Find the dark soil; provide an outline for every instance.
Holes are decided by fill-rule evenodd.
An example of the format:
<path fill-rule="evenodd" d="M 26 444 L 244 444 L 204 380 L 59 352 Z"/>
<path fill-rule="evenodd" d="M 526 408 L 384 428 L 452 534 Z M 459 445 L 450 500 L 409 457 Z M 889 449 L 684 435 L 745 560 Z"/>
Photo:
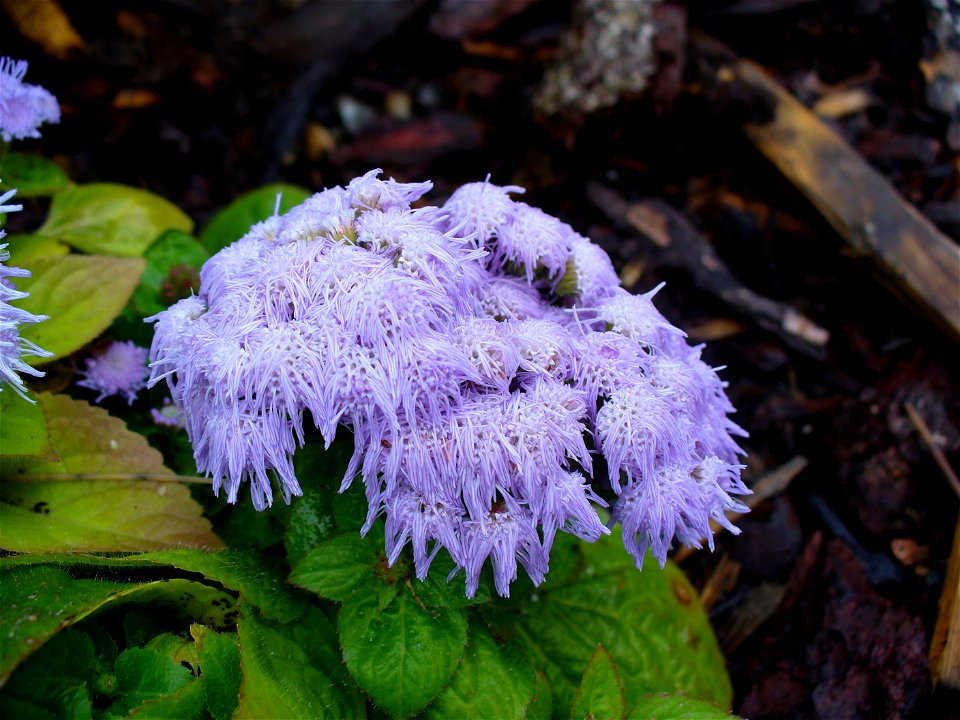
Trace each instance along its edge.
<path fill-rule="evenodd" d="M 343 182 L 375 166 L 402 180 L 433 179 L 437 204 L 462 182 L 484 179 L 528 187 L 527 201 L 557 215 L 608 249 L 636 291 L 668 281 L 657 302 L 669 320 L 709 343 L 704 356 L 723 370 L 740 424 L 748 430 L 748 483 L 800 455 L 809 462 L 785 492 L 741 520 L 742 536 L 720 536 L 716 554 L 699 553 L 682 561 L 695 585 L 707 586 L 722 558 L 736 562 L 740 572 L 711 600 L 712 612 L 735 686 L 735 711 L 750 718 L 959 718 L 960 695 L 930 686 L 928 651 L 957 517 L 958 500 L 904 408 L 914 406 L 953 467 L 960 467 L 959 347 L 876 278 L 819 214 L 742 135 L 743 123 L 765 112 L 761 104 L 702 92 L 702 36 L 710 36 L 739 56 L 754 59 L 806 104 L 845 86 L 863 89 L 869 100 L 859 111 L 832 119 L 832 125 L 912 203 L 956 240 L 960 229 L 958 155 L 948 142 L 949 117 L 929 105 L 921 62 L 943 49 L 931 34 L 930 4 L 919 0 L 739 0 L 666 3 L 657 18 L 678 33 L 657 45 L 662 68 L 650 88 L 590 114 L 548 117 L 533 110 L 533 93 L 571 18 L 570 4 L 553 0 L 481 1 L 477 19 L 463 6 L 441 19 L 442 2 L 344 2 L 156 0 L 63 0 L 62 5 L 87 47 L 64 62 L 7 27 L 4 53 L 31 61 L 27 80 L 48 87 L 63 105 L 63 122 L 18 149 L 52 156 L 79 182 L 110 181 L 140 186 L 167 197 L 202 224 L 240 193 L 278 179 L 316 190 Z M 806 353 L 724 304 L 659 255 L 656 245 L 619 226 L 588 198 L 592 183 L 614 190 L 629 202 L 656 197 L 679 211 L 704 235 L 746 288 L 794 307 L 831 333 L 824 351 Z"/>

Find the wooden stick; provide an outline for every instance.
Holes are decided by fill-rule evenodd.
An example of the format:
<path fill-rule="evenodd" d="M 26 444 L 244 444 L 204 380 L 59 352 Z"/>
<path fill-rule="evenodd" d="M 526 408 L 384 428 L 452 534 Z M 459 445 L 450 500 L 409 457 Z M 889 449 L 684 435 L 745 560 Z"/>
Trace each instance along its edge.
<path fill-rule="evenodd" d="M 936 444 L 929 428 L 912 403 L 906 402 L 904 406 L 907 414 L 930 451 L 941 470 L 954 491 L 960 497 L 960 479 L 949 464 L 943 452 Z"/>
<path fill-rule="evenodd" d="M 740 60 L 733 65 L 733 79 L 774 100 L 774 118 L 768 123 L 747 123 L 744 129 L 748 138 L 811 202 L 854 250 L 872 261 L 894 290 L 903 294 L 956 341 L 960 342 L 960 248 L 899 195 L 890 183 L 867 163 L 839 136 L 752 62 Z"/>
<path fill-rule="evenodd" d="M 946 576 L 939 604 L 937 620 L 931 641 L 930 654 L 930 666 L 933 684 L 941 684 L 960 690 L 960 518 L 958 520 Z"/>

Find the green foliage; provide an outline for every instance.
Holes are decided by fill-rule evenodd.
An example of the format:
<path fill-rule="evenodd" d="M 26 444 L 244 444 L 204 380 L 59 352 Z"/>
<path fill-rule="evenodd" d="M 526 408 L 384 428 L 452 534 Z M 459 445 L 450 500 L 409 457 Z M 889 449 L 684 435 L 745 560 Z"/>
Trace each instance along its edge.
<path fill-rule="evenodd" d="M 42 404 L 32 403 L 11 391 L 0 392 L 0 457 L 15 455 L 37 461 L 55 461 L 57 457 L 50 440 L 46 417 Z"/>
<path fill-rule="evenodd" d="M 507 598 L 497 598 L 488 572 L 473 598 L 465 598 L 463 579 L 446 551 L 437 555 L 425 580 L 415 578 L 409 549 L 388 567 L 382 521 L 361 537 L 368 507 L 361 481 L 339 493 L 353 441 L 345 436 L 327 449 L 312 436 L 294 459 L 305 496 L 262 512 L 212 499 L 208 487 L 194 486 L 192 450 L 181 432 L 155 427 L 143 407 L 131 407 L 122 420 L 65 393 L 32 392 L 36 405 L 4 391 L 0 397 L 0 547 L 18 554 L 0 561 L 0 715 L 19 718 L 340 718 L 385 717 L 561 719 L 727 717 L 731 692 L 722 657 L 696 594 L 676 567 L 637 571 L 615 537 L 590 545 L 562 533 L 554 542 L 549 580 L 538 589 L 521 573 Z M 190 219 L 166 201 L 142 190 L 107 184 L 72 186 L 52 162 L 8 154 L 3 173 L 25 195 L 53 195 L 49 217 L 36 234 L 10 236 L 12 263 L 34 273 L 16 284 L 31 295 L 19 305 L 51 319 L 23 327 L 23 336 L 66 360 L 50 369 L 69 368 L 73 355 L 103 334 L 148 343 L 152 329 L 141 321 L 188 294 L 205 259 L 274 213 L 278 191 L 281 213 L 309 197 L 303 189 L 277 184 L 246 194 L 216 216 L 197 241 Z"/>
<path fill-rule="evenodd" d="M 464 610 L 448 608 L 427 608 L 419 604 L 411 593 L 401 590 L 386 607 L 381 607 L 376 597 L 361 596 L 353 599 L 341 609 L 338 626 L 344 661 L 357 682 L 370 696 L 374 703 L 394 717 L 405 717 L 424 707 L 439 694 L 458 666 L 467 639 L 467 622 Z"/>
<path fill-rule="evenodd" d="M 631 710 L 628 716 L 628 720 L 647 720 L 652 717 L 661 720 L 729 720 L 735 716 L 705 701 L 680 695 L 673 695 L 662 693 L 642 697 Z"/>
<path fill-rule="evenodd" d="M 615 662 L 608 652 L 599 644 L 585 670 L 574 699 L 570 714 L 571 720 L 579 720 L 590 718 L 597 720 L 624 720 L 627 709 L 623 690 Z"/>
<path fill-rule="evenodd" d="M 142 436 L 128 431 L 123 423 L 103 410 L 66 396 L 42 394 L 37 398 L 47 417 L 49 437 L 57 459 L 50 461 L 20 457 L 0 457 L 0 473 L 17 482 L 0 483 L 0 548 L 18 552 L 94 551 L 140 551 L 178 547 L 218 547 L 220 543 L 185 486 L 164 480 L 172 477 L 158 452 L 150 448 Z"/>
<path fill-rule="evenodd" d="M 258 619 L 256 613 L 245 611 L 238 622 L 241 665 L 244 671 L 240 692 L 240 707 L 234 718 L 314 718 L 349 719 L 365 717 L 363 701 L 340 661 L 336 633 L 322 613 L 311 607 L 298 623 L 282 626 Z"/>
<path fill-rule="evenodd" d="M 199 271 L 209 255 L 203 246 L 189 234 L 180 230 L 170 230 L 161 235 L 145 252 L 146 267 L 130 301 L 131 310 L 141 318 L 153 315 L 163 311 L 177 300 L 188 296 L 199 289 Z"/>
<path fill-rule="evenodd" d="M 458 718 L 496 718 L 521 720 L 535 716 L 531 712 L 536 701 L 542 703 L 545 712 L 549 712 L 550 698 L 548 685 L 538 683 L 538 676 L 522 655 L 510 647 L 500 647 L 484 628 L 474 625 L 470 629 L 470 637 L 459 668 L 449 685 L 428 709 L 425 715 L 431 720 L 452 720 Z"/>
<path fill-rule="evenodd" d="M 310 193 L 298 187 L 284 184 L 275 184 L 260 188 L 243 195 L 215 216 L 201 234 L 200 241 L 211 254 L 232 243 L 247 233 L 254 224 L 265 220 L 274 215 L 278 194 L 282 195 L 278 211 L 282 214 L 310 197 Z"/>
<path fill-rule="evenodd" d="M 145 266 L 144 258 L 125 258 L 105 256 L 66 255 L 59 257 L 43 257 L 21 265 L 33 275 L 28 278 L 18 278 L 17 286 L 19 290 L 30 293 L 28 297 L 12 303 L 31 313 L 49 316 L 45 321 L 20 327 L 20 335 L 53 354 L 52 358 L 24 358 L 34 365 L 67 355 L 79 349 L 102 333 L 120 313 L 135 289 Z"/>
<path fill-rule="evenodd" d="M 17 197 L 21 198 L 50 196 L 67 188 L 70 182 L 65 172 L 55 163 L 38 156 L 8 151 L 2 158 L 2 167 L 0 167 L 0 192 L 12 189 L 17 189 Z"/>
<path fill-rule="evenodd" d="M 682 692 L 714 702 L 721 707 L 730 708 L 732 691 L 721 653 L 705 613 L 694 590 L 679 569 L 669 563 L 662 572 L 652 559 L 639 573 L 616 535 L 582 546 L 585 565 L 571 581 L 554 584 L 550 580 L 535 594 L 536 600 L 518 605 L 509 613 L 485 613 L 486 618 L 523 648 L 533 665 L 544 670 L 559 706 L 570 707 L 583 673 L 599 642 L 615 661 L 628 706 L 644 695 L 661 691 Z"/>
<path fill-rule="evenodd" d="M 54 195 L 48 218 L 37 232 L 42 235 L 60 240 L 81 251 L 92 254 L 123 256 L 141 256 L 163 231 L 174 229 L 190 233 L 193 227 L 193 221 L 176 207 L 163 198 L 143 190 L 110 183 L 99 183 L 86 185 L 74 185 Z"/>

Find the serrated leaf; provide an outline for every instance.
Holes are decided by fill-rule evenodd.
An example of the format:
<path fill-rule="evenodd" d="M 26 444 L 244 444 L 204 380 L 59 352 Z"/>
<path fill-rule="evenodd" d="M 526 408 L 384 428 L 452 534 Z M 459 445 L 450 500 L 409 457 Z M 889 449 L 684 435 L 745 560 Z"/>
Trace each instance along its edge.
<path fill-rule="evenodd" d="M 122 256 L 140 256 L 160 234 L 167 230 L 175 229 L 190 233 L 193 227 L 193 221 L 175 206 L 160 196 L 136 188 L 109 183 L 72 186 L 54 196 L 48 219 L 38 231 L 39 234 L 59 239 L 86 253 Z"/>
<path fill-rule="evenodd" d="M 238 706 L 238 699 L 242 676 L 240 661 L 238 638 L 235 632 L 220 634 L 202 625 L 192 625 L 190 630 L 197 643 L 201 667 L 201 684 L 207 709 L 214 720 L 229 720 Z"/>
<path fill-rule="evenodd" d="M 446 551 L 441 551 L 431 564 L 429 573 L 423 582 L 415 578 L 411 580 L 411 589 L 419 600 L 427 606 L 454 607 L 461 607 L 485 603 L 490 601 L 490 586 L 488 582 L 481 582 L 473 598 L 467 598 L 465 592 L 465 583 L 463 575 L 457 576 L 450 580 L 447 579 L 455 568 L 455 564 Z"/>
<path fill-rule="evenodd" d="M 407 568 L 400 562 L 391 568 L 387 566 L 383 543 L 382 526 L 378 525 L 367 537 L 362 537 L 355 531 L 344 533 L 322 541 L 295 566 L 289 578 L 290 583 L 326 598 L 342 602 L 347 600 L 357 593 L 377 595 L 382 606 L 389 602 L 399 589 Z"/>
<path fill-rule="evenodd" d="M 34 365 L 49 361 L 72 353 L 101 334 L 120 313 L 132 294 L 145 267 L 143 258 L 124 258 L 101 256 L 66 255 L 61 257 L 45 257 L 23 264 L 23 268 L 31 271 L 31 278 L 18 278 L 17 287 L 30 295 L 12 304 L 32 313 L 50 316 L 46 320 L 21 327 L 20 336 L 54 354 L 46 358 L 26 357 L 27 361 Z"/>
<path fill-rule="evenodd" d="M 232 552 L 206 552 L 198 550 L 179 549 L 132 556 L 128 561 L 136 563 L 147 561 L 153 563 L 168 564 L 185 571 L 199 573 L 208 579 L 218 582 L 230 589 L 239 592 L 244 599 L 256 606 L 264 617 L 281 622 L 288 622 L 302 615 L 306 605 L 306 597 L 288 587 L 284 581 L 282 569 L 271 564 L 266 558 L 252 553 Z"/>
<path fill-rule="evenodd" d="M 24 399 L 9 389 L 0 393 L 0 456 L 20 456 L 36 460 L 53 461 L 57 460 L 57 455 L 52 446 L 47 425 L 47 419 L 42 405 Z"/>
<path fill-rule="evenodd" d="M 75 689 L 82 688 L 93 680 L 96 672 L 94 665 L 94 647 L 89 635 L 69 628 L 54 637 L 28 660 L 20 666 L 4 686 L 4 693 L 35 705 L 60 717 L 89 716 L 91 705 L 89 692 L 74 693 Z"/>
<path fill-rule="evenodd" d="M 0 169 L 0 191 L 17 189 L 19 197 L 42 197 L 51 195 L 68 187 L 70 182 L 65 172 L 53 162 L 39 156 L 21 153 L 9 152 L 2 159 L 2 169 Z"/>
<path fill-rule="evenodd" d="M 240 690 L 240 707 L 233 717 L 237 720 L 274 717 L 292 720 L 322 718 L 351 720 L 365 717 L 364 703 L 340 661 L 335 632 L 321 612 L 311 606 L 301 619 L 283 626 L 260 620 L 255 613 L 245 611 L 238 623 L 241 664 L 243 668 L 243 679 Z"/>
<path fill-rule="evenodd" d="M 276 184 L 263 187 L 243 195 L 217 214 L 203 231 L 200 238 L 202 243 L 211 254 L 232 243 L 247 233 L 251 226 L 272 216 L 275 211 L 278 192 L 281 196 L 279 212 L 283 213 L 310 197 L 310 193 L 298 187 L 284 184 Z"/>
<path fill-rule="evenodd" d="M 498 646 L 485 627 L 471 624 L 469 641 L 458 669 L 449 685 L 429 707 L 424 716 L 428 720 L 461 720 L 465 718 L 490 718 L 523 720 L 528 717 L 532 705 L 538 698 L 537 674 L 520 654 L 508 647 Z"/>
<path fill-rule="evenodd" d="M 307 492 L 292 505 L 288 527 L 284 536 L 284 544 L 289 564 L 294 567 L 315 547 L 321 542 L 329 538 L 336 532 L 332 497 L 329 491 Z"/>
<path fill-rule="evenodd" d="M 658 720 L 728 720 L 738 717 L 715 706 L 705 701 L 680 695 L 660 694 L 655 694 L 642 697 L 631 710 L 628 716 L 628 720 L 647 720 L 652 717 Z"/>
<path fill-rule="evenodd" d="M 132 720 L 170 720 L 174 718 L 178 720 L 198 720 L 208 717 L 205 713 L 206 705 L 201 680 L 195 680 L 190 682 L 175 693 L 147 701 L 130 712 L 126 717 Z"/>
<path fill-rule="evenodd" d="M 243 598 L 256 606 L 264 617 L 285 623 L 303 614 L 306 604 L 307 596 L 288 587 L 284 581 L 282 568 L 271 565 L 267 559 L 257 554 L 231 551 L 210 552 L 188 549 L 178 549 L 118 557 L 104 557 L 80 553 L 70 554 L 58 553 L 26 554 L 5 558 L 3 562 L 6 566 L 54 564 L 61 567 L 142 568 L 161 566 L 174 567 L 185 572 L 202 574 L 205 578 L 219 583 L 230 590 L 238 592 Z"/>
<path fill-rule="evenodd" d="M 0 635 L 4 640 L 0 645 L 0 684 L 4 683 L 15 667 L 37 649 L 58 630 L 80 620 L 129 586 L 121 583 L 96 580 L 75 580 L 65 572 L 52 567 L 21 567 L 8 570 L 0 578 Z"/>
<path fill-rule="evenodd" d="M 599 644 L 586 668 L 576 693 L 570 715 L 571 720 L 621 720 L 625 717 L 627 708 L 623 690 L 615 662 L 608 652 Z"/>
<path fill-rule="evenodd" d="M 58 631 L 66 628 L 111 603 L 128 602 L 144 604 L 214 626 L 225 626 L 232 622 L 233 598 L 214 588 L 183 579 L 178 579 L 131 584 L 99 580 L 76 579 L 60 569 L 46 566 L 25 566 L 8 568 L 1 564 L 4 570 L 0 580 L 0 636 L 5 639 L 0 645 L 0 684 L 6 681 L 12 671 L 25 659 L 40 648 Z"/>
<path fill-rule="evenodd" d="M 466 616 L 460 608 L 427 608 L 419 605 L 409 592 L 401 592 L 385 608 L 380 608 L 375 597 L 359 596 L 345 604 L 341 610 L 338 624 L 344 661 L 354 678 L 378 706 L 395 717 L 405 717 L 423 708 L 439 694 L 458 666 L 466 641 Z"/>
<path fill-rule="evenodd" d="M 205 248 L 189 234 L 179 230 L 171 230 L 162 234 L 145 252 L 146 267 L 134 292 L 130 302 L 133 312 L 141 318 L 154 315 L 164 310 L 177 300 L 190 294 L 190 287 L 170 287 L 165 290 L 165 283 L 171 283 L 171 272 L 177 269 L 181 270 L 181 283 L 186 283 L 189 279 L 199 281 L 199 270 L 210 255 Z"/>
<path fill-rule="evenodd" d="M 118 656 L 115 669 L 120 697 L 109 708 L 108 713 L 123 716 L 147 702 L 175 694 L 190 683 L 196 682 L 190 671 L 159 652 L 144 648 L 131 648 L 124 651 Z M 202 703 L 202 692 L 199 697 Z"/>
<path fill-rule="evenodd" d="M 217 548 L 220 544 L 187 487 L 180 483 L 139 479 L 143 477 L 172 477 L 172 473 L 163 466 L 160 454 L 149 446 L 143 437 L 126 429 L 125 424 L 102 409 L 62 395 L 39 394 L 38 399 L 47 414 L 51 443 L 60 460 L 52 463 L 20 458 L 0 458 L 0 475 L 19 481 L 0 484 L 0 547 L 16 552 L 101 551 L 143 551 L 187 546 Z M 57 475 L 94 474 L 102 479 L 56 481 Z"/>
<path fill-rule="evenodd" d="M 732 691 L 724 660 L 706 614 L 682 572 L 670 563 L 662 572 L 652 560 L 639 572 L 620 544 L 618 533 L 582 547 L 586 565 L 575 579 L 555 587 L 548 583 L 536 593 L 536 601 L 513 605 L 514 617 L 492 608 L 486 618 L 514 638 L 524 648 L 535 667 L 544 669 L 554 694 L 555 707 L 570 707 L 582 672 L 600 642 L 616 662 L 628 705 L 650 692 L 681 692 L 704 698 L 728 708 L 731 704 Z"/>

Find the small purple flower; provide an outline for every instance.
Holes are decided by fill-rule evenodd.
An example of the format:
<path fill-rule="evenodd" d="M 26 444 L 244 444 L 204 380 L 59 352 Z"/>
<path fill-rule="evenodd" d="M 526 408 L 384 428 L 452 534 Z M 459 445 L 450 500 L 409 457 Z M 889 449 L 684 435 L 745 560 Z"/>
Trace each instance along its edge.
<path fill-rule="evenodd" d="M 185 429 L 185 422 L 183 414 L 170 398 L 165 398 L 160 408 L 151 408 L 151 416 L 155 424 L 162 427 L 168 427 L 178 429 Z"/>
<path fill-rule="evenodd" d="M 533 284 L 536 277 L 542 272 L 550 280 L 556 280 L 565 269 L 570 255 L 570 240 L 574 233 L 568 225 L 538 209 L 518 201 L 506 220 L 498 230 L 496 242 L 493 244 L 488 266 L 494 273 L 508 273 L 514 269 L 525 276 L 528 283 Z"/>
<path fill-rule="evenodd" d="M 382 170 L 374 169 L 362 176 L 351 181 L 347 186 L 346 190 L 353 195 L 353 205 L 363 209 L 387 210 L 392 208 L 409 209 L 410 205 L 432 189 L 433 183 L 429 181 L 418 183 L 398 183 L 392 178 L 385 180 L 378 179 Z"/>
<path fill-rule="evenodd" d="M 102 352 L 87 360 L 84 369 L 77 373 L 83 378 L 75 384 L 100 393 L 94 401 L 98 403 L 108 396 L 121 395 L 127 399 L 128 404 L 132 404 L 138 391 L 145 387 L 150 373 L 147 363 L 149 353 L 147 349 L 139 347 L 130 341 L 124 342 L 114 341 Z"/>
<path fill-rule="evenodd" d="M 4 383 L 9 385 L 16 393 L 29 402 L 36 402 L 27 396 L 25 386 L 19 374 L 26 374 L 41 378 L 45 374 L 29 365 L 21 359 L 28 355 L 38 357 L 51 357 L 52 353 L 42 349 L 32 342 L 19 336 L 19 327 L 24 324 L 41 322 L 49 316 L 32 314 L 20 308 L 12 306 L 9 302 L 25 298 L 30 294 L 16 289 L 14 283 L 10 278 L 23 278 L 30 277 L 30 272 L 21 268 L 11 267 L 4 264 L 10 257 L 10 253 L 6 250 L 7 244 L 0 245 L 0 392 Z M 22 205 L 9 203 L 17 191 L 11 190 L 0 194 L 0 215 L 22 210 Z M 7 234 L 0 228 L 0 240 Z"/>
<path fill-rule="evenodd" d="M 508 186 L 500 187 L 485 181 L 465 184 L 454 192 L 443 207 L 447 217 L 444 228 L 454 235 L 471 238 L 478 247 L 484 247 L 492 239 L 500 236 L 508 220 L 516 210 L 516 203 L 509 197 L 509 193 L 524 193 L 524 189 L 518 186 Z"/>
<path fill-rule="evenodd" d="M 573 295 L 577 297 L 581 306 L 593 307 L 601 300 L 615 293 L 620 285 L 620 280 L 607 253 L 600 247 L 578 234 L 574 234 L 570 241 L 570 254 L 566 269 L 569 276 L 565 275 L 560 281 L 557 290 L 560 295 Z"/>
<path fill-rule="evenodd" d="M 36 138 L 41 137 L 38 128 L 44 123 L 58 123 L 60 119 L 60 109 L 54 96 L 42 87 L 22 82 L 29 66 L 25 60 L 16 61 L 8 57 L 2 57 L 0 61 L 0 135 L 5 143 L 15 139 Z"/>

